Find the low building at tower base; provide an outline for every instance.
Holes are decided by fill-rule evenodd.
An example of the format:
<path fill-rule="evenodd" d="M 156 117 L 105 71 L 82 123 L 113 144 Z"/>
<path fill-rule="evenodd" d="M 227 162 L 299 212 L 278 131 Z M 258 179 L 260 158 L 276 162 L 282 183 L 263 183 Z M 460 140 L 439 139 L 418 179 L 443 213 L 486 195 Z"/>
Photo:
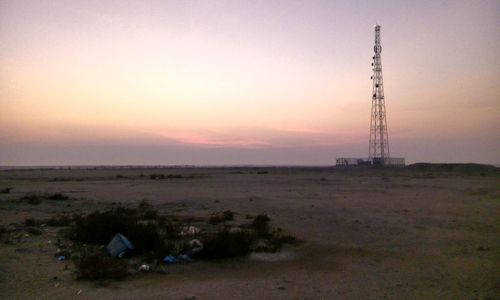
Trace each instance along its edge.
<path fill-rule="evenodd" d="M 376 158 L 361 158 L 343 157 L 336 159 L 336 166 L 342 167 L 355 166 L 377 166 L 398 167 L 405 167 L 405 158 L 396 157 Z"/>

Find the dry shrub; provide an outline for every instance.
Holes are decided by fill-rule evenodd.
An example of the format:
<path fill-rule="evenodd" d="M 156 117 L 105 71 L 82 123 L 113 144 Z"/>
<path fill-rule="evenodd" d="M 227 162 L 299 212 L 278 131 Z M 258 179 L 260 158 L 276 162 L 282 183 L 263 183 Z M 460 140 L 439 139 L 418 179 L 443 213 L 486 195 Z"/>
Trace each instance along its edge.
<path fill-rule="evenodd" d="M 203 250 L 195 256 L 204 259 L 219 259 L 243 256 L 247 255 L 250 251 L 251 245 L 255 237 L 251 232 L 242 230 L 240 231 L 232 232 L 225 228 L 222 230 L 208 236 L 203 243 Z"/>
<path fill-rule="evenodd" d="M 286 234 L 279 228 L 274 231 L 268 239 L 269 243 L 275 251 L 280 251 L 284 244 L 295 244 L 299 243 L 299 240 L 293 236 L 288 234 Z"/>
<path fill-rule="evenodd" d="M 165 179 L 165 175 L 163 174 L 151 174 L 150 173 L 149 178 L 155 180 Z"/>
<path fill-rule="evenodd" d="M 159 216 L 158 211 L 154 209 L 147 199 L 144 199 L 139 202 L 137 210 L 140 215 L 139 217 L 145 220 L 155 220 L 159 218 Z"/>
<path fill-rule="evenodd" d="M 88 249 L 83 249 L 80 253 L 80 257 L 76 259 L 75 263 L 76 269 L 76 275 L 78 279 L 97 280 L 116 279 L 122 279 L 129 275 L 126 262 L 122 260 L 110 258 L 103 249 L 90 248 Z"/>
<path fill-rule="evenodd" d="M 173 179 L 192 179 L 195 177 L 193 176 L 184 176 L 180 174 L 167 174 L 169 175 L 161 174 L 151 174 L 150 173 L 149 178 L 154 180 Z"/>
<path fill-rule="evenodd" d="M 251 226 L 255 231 L 255 233 L 259 236 L 268 236 L 269 234 L 270 227 L 269 226 L 270 219 L 267 215 L 263 214 L 258 214 L 255 218 L 252 223 Z"/>
<path fill-rule="evenodd" d="M 40 235 L 42 234 L 42 230 L 38 229 L 40 228 L 32 227 L 26 227 L 25 230 L 28 233 L 34 235 Z"/>
<path fill-rule="evenodd" d="M 32 193 L 24 196 L 19 199 L 25 202 L 26 200 L 28 204 L 35 205 L 41 204 L 42 200 L 49 200 L 60 201 L 69 200 L 70 198 L 66 195 L 62 193 L 46 194 L 42 194 Z"/>
<path fill-rule="evenodd" d="M 72 220 L 72 218 L 66 215 L 57 215 L 52 217 L 46 222 L 47 226 L 56 227 L 61 227 L 68 226 L 71 224 Z"/>
<path fill-rule="evenodd" d="M 25 226 L 36 226 L 37 224 L 36 220 L 33 218 L 25 218 Z"/>
<path fill-rule="evenodd" d="M 21 198 L 22 201 L 27 201 L 27 203 L 33 205 L 37 205 L 41 204 L 42 200 L 42 198 L 40 195 L 34 194 L 29 194 L 22 197 Z"/>
<path fill-rule="evenodd" d="M 6 187 L 8 188 L 4 188 L 0 190 L 1 195 L 2 194 L 6 194 L 11 193 L 9 192 L 13 189 L 10 187 Z"/>
<path fill-rule="evenodd" d="M 216 213 L 211 216 L 210 215 L 209 222 L 210 224 L 215 225 L 219 223 L 233 220 L 234 218 L 235 213 L 229 210 L 226 210 L 226 211 L 218 213 Z"/>
<path fill-rule="evenodd" d="M 70 231 L 70 237 L 74 242 L 97 244 L 107 244 L 115 234 L 120 233 L 127 237 L 131 241 L 135 248 L 136 252 L 140 253 L 152 250 L 156 248 L 160 242 L 161 238 L 159 232 L 159 227 L 157 223 L 144 223 L 141 218 L 137 210 L 119 207 L 105 212 L 96 211 L 84 217 L 77 217 Z"/>
<path fill-rule="evenodd" d="M 70 197 L 62 193 L 53 193 L 55 194 L 47 195 L 44 197 L 49 200 L 62 201 L 70 199 Z"/>

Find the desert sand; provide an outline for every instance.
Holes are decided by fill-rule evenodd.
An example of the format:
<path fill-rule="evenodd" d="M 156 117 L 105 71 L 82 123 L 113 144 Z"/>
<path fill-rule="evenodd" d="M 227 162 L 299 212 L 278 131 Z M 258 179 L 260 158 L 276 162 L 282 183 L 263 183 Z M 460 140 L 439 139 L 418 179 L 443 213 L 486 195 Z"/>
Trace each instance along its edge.
<path fill-rule="evenodd" d="M 46 218 L 57 213 L 88 212 L 118 203 L 125 205 L 134 204 L 145 198 L 162 212 L 196 216 L 227 210 L 233 211 L 241 216 L 262 213 L 271 216 L 273 226 L 280 227 L 301 240 L 300 244 L 287 246 L 279 255 L 246 257 L 216 261 L 196 261 L 190 264 L 169 266 L 166 274 L 140 274 L 102 286 L 92 282 L 74 279 L 74 266 L 69 262 L 59 262 L 53 255 L 60 228 L 44 227 L 41 235 L 26 235 L 16 244 L 0 243 L 0 298 L 5 299 L 500 299 L 500 177 L 498 173 L 472 174 L 457 172 L 430 172 L 405 169 L 384 170 L 378 169 L 291 168 L 108 168 L 34 169 L 4 169 L 0 171 L 0 188 L 13 187 L 9 193 L 0 194 L 0 225 L 21 227 L 27 217 Z M 72 198 L 67 201 L 46 201 L 38 205 L 30 205 L 19 200 L 23 195 L 34 193 L 64 193 Z M 188 177 L 157 180 L 148 178 L 152 173 L 179 174 Z"/>

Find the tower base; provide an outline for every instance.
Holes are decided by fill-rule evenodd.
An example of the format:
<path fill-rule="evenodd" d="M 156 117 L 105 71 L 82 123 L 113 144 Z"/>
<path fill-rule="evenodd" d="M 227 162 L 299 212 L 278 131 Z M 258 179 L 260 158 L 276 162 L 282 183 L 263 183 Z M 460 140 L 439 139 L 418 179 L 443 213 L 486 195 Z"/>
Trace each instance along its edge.
<path fill-rule="evenodd" d="M 405 167 L 405 158 L 396 157 L 382 158 L 373 158 L 369 159 L 365 158 L 347 158 L 344 157 L 336 159 L 336 166 L 373 166 L 396 167 Z"/>

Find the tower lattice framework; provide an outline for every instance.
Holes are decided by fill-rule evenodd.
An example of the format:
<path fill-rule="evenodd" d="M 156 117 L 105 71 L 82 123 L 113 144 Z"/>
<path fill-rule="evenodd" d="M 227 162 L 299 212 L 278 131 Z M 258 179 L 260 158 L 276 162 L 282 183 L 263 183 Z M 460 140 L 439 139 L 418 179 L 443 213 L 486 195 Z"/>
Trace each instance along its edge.
<path fill-rule="evenodd" d="M 380 35 L 380 25 L 375 25 L 375 40 L 373 62 L 373 74 L 372 79 L 373 83 L 371 117 L 369 147 L 369 158 L 374 164 L 375 162 L 384 164 L 390 158 L 388 134 L 387 125 L 385 104 L 381 57 L 382 49 Z"/>

